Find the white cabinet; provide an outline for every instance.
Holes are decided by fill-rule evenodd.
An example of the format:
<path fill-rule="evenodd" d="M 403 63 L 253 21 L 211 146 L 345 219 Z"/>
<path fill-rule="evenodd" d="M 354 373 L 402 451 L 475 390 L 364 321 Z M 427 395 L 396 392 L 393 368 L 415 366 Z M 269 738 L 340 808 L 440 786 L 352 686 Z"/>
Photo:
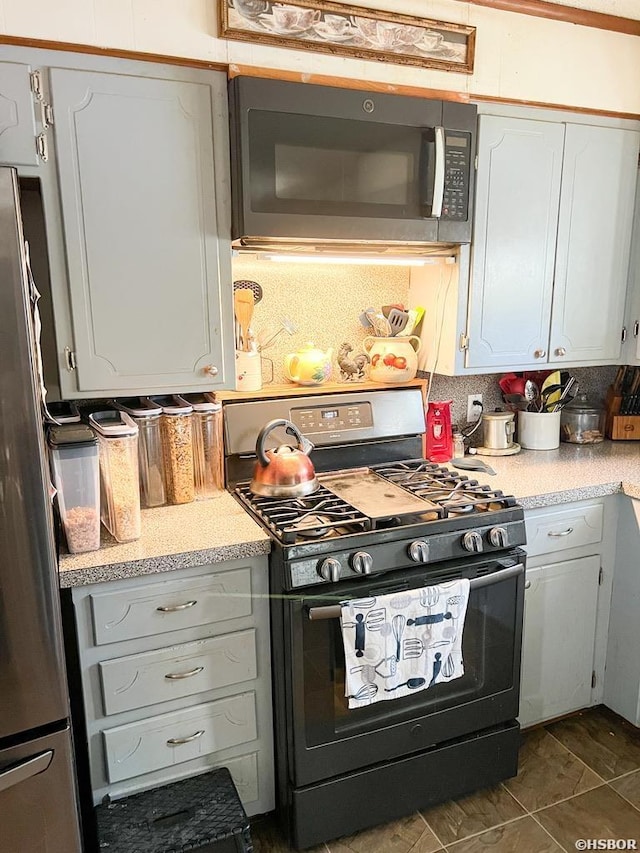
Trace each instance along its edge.
<path fill-rule="evenodd" d="M 526 576 L 520 711 L 519 719 L 522 727 L 586 707 L 591 704 L 592 679 L 600 564 L 598 555 L 585 558 L 554 563 L 527 570 Z"/>
<path fill-rule="evenodd" d="M 640 134 L 636 122 L 618 126 L 598 126 L 555 118 L 548 113 L 528 111 L 532 118 L 506 115 L 480 115 L 473 245 L 459 249 L 457 267 L 428 266 L 411 270 L 409 304 L 423 304 L 427 308 L 422 337 L 420 368 L 448 374 L 481 373 L 559 366 L 587 366 L 620 361 Z"/>
<path fill-rule="evenodd" d="M 35 98 L 32 92 L 30 76 L 32 68 L 29 64 L 20 62 L 0 62 L 0 163 L 13 166 L 38 164 L 35 115 L 36 111 Z"/>
<path fill-rule="evenodd" d="M 49 73 L 55 120 L 54 128 L 68 270 L 73 340 L 58 340 L 59 347 L 71 351 L 75 387 L 65 389 L 66 396 L 100 396 L 167 389 L 198 390 L 224 386 L 232 350 L 230 323 L 230 281 L 228 143 L 225 75 L 205 72 L 190 79 L 158 79 L 148 68 L 142 77 L 138 66 L 129 73 L 108 73 L 53 67 Z"/>
<path fill-rule="evenodd" d="M 620 496 L 616 560 L 611 606 L 606 664 L 605 692 L 604 697 L 605 704 L 636 726 L 640 726 L 640 550 L 640 501 Z"/>
<path fill-rule="evenodd" d="M 632 237 L 631 260 L 630 258 L 627 297 L 627 305 L 625 317 L 626 339 L 623 350 L 623 363 L 634 365 L 640 365 L 640 172 L 636 187 L 636 196 L 634 222 Z"/>
<path fill-rule="evenodd" d="M 248 814 L 264 813 L 274 807 L 274 784 L 267 558 L 251 558 L 75 588 L 71 590 L 79 669 L 69 674 L 81 687 L 93 802 L 98 804 L 106 794 L 116 798 L 227 765 Z"/>
<path fill-rule="evenodd" d="M 524 728 L 602 702 L 615 541 L 616 495 L 608 498 L 529 510 L 525 511 L 527 559 L 519 721 Z"/>

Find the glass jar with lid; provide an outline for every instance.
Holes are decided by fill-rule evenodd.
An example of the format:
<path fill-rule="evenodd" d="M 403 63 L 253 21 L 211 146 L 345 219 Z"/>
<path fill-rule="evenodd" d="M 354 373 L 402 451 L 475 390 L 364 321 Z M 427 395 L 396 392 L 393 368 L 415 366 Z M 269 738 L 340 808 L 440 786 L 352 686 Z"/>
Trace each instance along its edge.
<path fill-rule="evenodd" d="M 590 400 L 586 393 L 579 393 L 572 402 L 563 408 L 561 414 L 561 440 L 564 442 L 580 444 L 592 444 L 602 442 L 604 438 L 606 413 L 603 406 L 599 402 Z"/>

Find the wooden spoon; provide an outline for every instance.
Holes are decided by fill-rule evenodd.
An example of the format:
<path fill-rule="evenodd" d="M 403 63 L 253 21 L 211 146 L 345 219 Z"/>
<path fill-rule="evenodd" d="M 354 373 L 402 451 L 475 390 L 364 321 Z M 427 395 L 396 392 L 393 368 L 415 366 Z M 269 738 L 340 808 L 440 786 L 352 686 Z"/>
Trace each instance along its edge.
<path fill-rule="evenodd" d="M 234 311 L 236 319 L 241 327 L 242 337 L 242 345 L 243 351 L 249 351 L 249 338 L 248 334 L 253 314 L 254 304 L 254 295 L 251 290 L 239 289 L 234 292 Z"/>

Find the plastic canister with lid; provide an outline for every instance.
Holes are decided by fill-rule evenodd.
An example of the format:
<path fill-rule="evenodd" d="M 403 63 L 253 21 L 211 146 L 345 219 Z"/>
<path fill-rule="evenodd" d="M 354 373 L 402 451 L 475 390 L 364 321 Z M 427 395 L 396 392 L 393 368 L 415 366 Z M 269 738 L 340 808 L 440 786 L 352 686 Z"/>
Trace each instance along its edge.
<path fill-rule="evenodd" d="M 50 427 L 48 434 L 49 453 L 54 484 L 57 491 L 57 502 L 69 552 L 73 554 L 96 550 L 100 547 L 100 493 L 98 451 L 98 440 L 95 434 L 88 426 L 75 422 Z"/>
<path fill-rule="evenodd" d="M 180 395 L 193 409 L 192 435 L 193 443 L 195 494 L 197 499 L 206 499 L 218 496 L 224 491 L 222 431 L 222 404 L 215 401 L 213 395 L 207 393 L 201 394 L 195 393 Z"/>
<path fill-rule="evenodd" d="M 89 422 L 98 435 L 100 456 L 101 492 L 101 521 L 118 542 L 126 542 L 139 538 L 141 531 L 140 498 L 138 464 L 138 428 L 129 415 L 124 412 L 111 410 L 96 412 L 90 415 Z"/>
<path fill-rule="evenodd" d="M 141 500 L 143 506 L 150 508 L 165 505 L 166 499 L 165 478 L 161 432 L 161 422 L 162 408 L 147 397 L 134 397 L 113 401 L 116 408 L 127 413 L 138 427 L 138 454 Z"/>
<path fill-rule="evenodd" d="M 152 396 L 150 399 L 162 409 L 161 428 L 167 502 L 171 504 L 182 504 L 195 500 L 194 468 L 192 437 L 193 407 L 178 395 Z"/>

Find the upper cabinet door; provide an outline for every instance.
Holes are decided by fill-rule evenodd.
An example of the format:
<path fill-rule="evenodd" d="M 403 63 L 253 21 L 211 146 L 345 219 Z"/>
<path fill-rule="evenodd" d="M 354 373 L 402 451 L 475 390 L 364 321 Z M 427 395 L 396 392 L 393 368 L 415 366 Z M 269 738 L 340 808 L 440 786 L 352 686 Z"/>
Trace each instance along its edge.
<path fill-rule="evenodd" d="M 629 259 L 640 134 L 636 131 L 567 124 L 558 232 L 555 284 L 552 311 L 549 360 L 556 363 L 586 361 L 600 362 L 615 360 L 620 356 L 626 285 Z"/>
<path fill-rule="evenodd" d="M 36 134 L 34 102 L 30 84 L 30 66 L 21 63 L 4 62 L 0 64 L 0 165 L 39 165 L 36 147 Z"/>
<path fill-rule="evenodd" d="M 223 342 L 222 314 L 230 318 L 231 298 L 228 216 L 221 222 L 215 192 L 228 192 L 228 175 L 215 173 L 212 86 L 204 83 L 57 69 L 51 69 L 51 90 L 56 119 L 55 132 L 68 268 L 78 391 L 105 392 L 210 388 L 224 384 L 223 355 L 230 342 Z M 221 277 L 227 285 L 228 294 L 221 294 Z"/>
<path fill-rule="evenodd" d="M 562 124 L 482 115 L 479 121 L 478 166 L 469 317 L 469 348 L 466 367 L 507 367 L 546 361 L 553 282 L 554 258 L 561 174 L 564 128 Z"/>

